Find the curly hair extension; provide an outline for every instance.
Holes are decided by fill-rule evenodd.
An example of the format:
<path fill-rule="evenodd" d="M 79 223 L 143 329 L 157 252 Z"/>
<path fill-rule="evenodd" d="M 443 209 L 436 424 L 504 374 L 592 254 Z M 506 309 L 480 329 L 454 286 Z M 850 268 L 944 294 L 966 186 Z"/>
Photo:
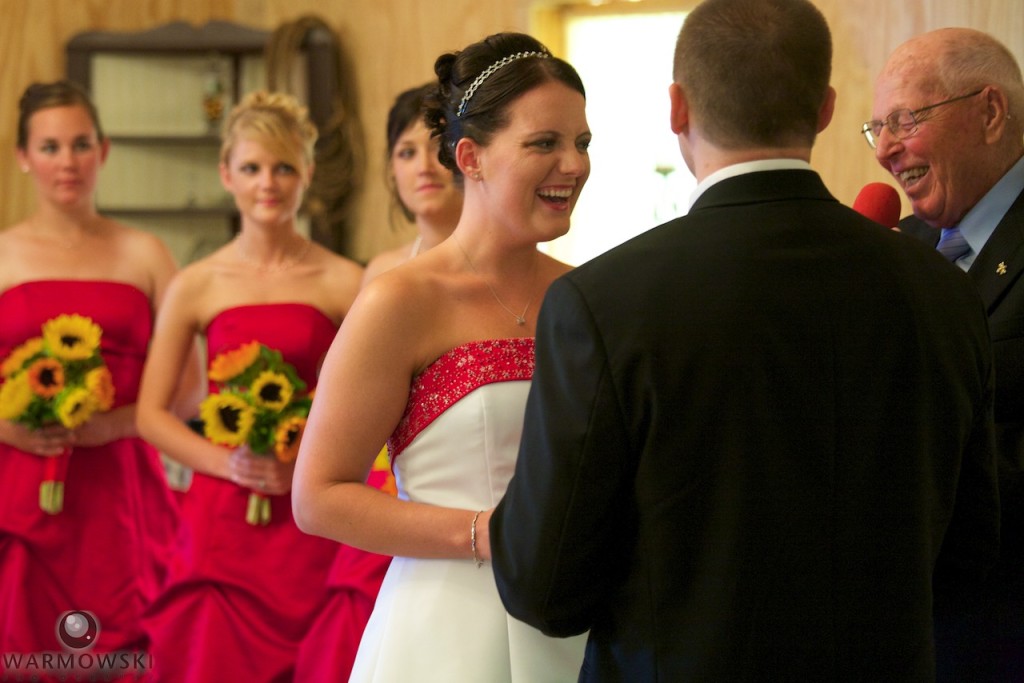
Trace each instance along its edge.
<path fill-rule="evenodd" d="M 310 111 L 320 133 L 315 156 L 316 170 L 306 198 L 306 208 L 311 218 L 314 239 L 340 253 L 344 253 L 351 236 L 354 203 L 364 177 L 366 151 L 363 127 L 359 116 L 358 95 L 353 71 L 338 34 L 321 18 L 315 15 L 305 15 L 277 27 L 271 34 L 266 48 L 267 88 L 297 95 L 293 67 L 294 61 L 311 40 L 326 36 L 329 41 L 333 58 L 327 70 L 334 82 L 319 82 L 314 85 L 332 90 L 329 112 Z"/>

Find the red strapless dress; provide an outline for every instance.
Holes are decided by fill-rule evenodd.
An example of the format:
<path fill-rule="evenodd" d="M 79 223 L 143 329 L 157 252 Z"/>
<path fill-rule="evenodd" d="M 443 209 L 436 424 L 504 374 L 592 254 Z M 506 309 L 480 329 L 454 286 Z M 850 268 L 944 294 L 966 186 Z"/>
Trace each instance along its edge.
<path fill-rule="evenodd" d="M 76 447 L 68 460 L 63 512 L 51 516 L 39 508 L 39 487 L 47 460 L 0 443 L 0 653 L 61 652 L 56 635 L 56 621 L 65 610 L 88 610 L 100 620 L 100 634 L 92 652 L 141 651 L 148 645 L 139 619 L 163 583 L 179 515 L 157 451 L 136 437 L 93 448 Z M 132 285 L 103 281 L 36 281 L 19 284 L 0 294 L 0 359 L 30 337 L 38 337 L 43 322 L 65 312 L 91 317 L 102 329 L 101 353 L 111 371 L 116 389 L 115 407 L 134 403 L 151 332 L 153 312 L 147 296 Z"/>
<path fill-rule="evenodd" d="M 182 531 L 167 587 L 150 608 L 143 623 L 151 638 L 155 681 L 176 683 L 279 682 L 292 681 L 298 648 L 326 595 L 325 580 L 339 545 L 335 542 L 302 533 L 293 520 L 289 495 L 271 496 L 271 522 L 263 527 L 246 523 L 246 507 L 250 491 L 228 481 L 196 473 L 184 498 Z M 236 307 L 218 314 L 207 328 L 208 359 L 254 339 L 279 351 L 312 389 L 321 363 L 336 333 L 336 327 L 320 310 L 304 304 L 270 304 Z"/>
<path fill-rule="evenodd" d="M 388 556 L 368 552 L 342 544 L 330 569 L 327 581 L 327 596 L 300 648 L 295 674 L 294 683 L 335 683 L 348 681 L 363 632 L 372 612 L 377 595 L 392 558 Z M 371 471 L 368 482 L 371 486 L 395 494 L 395 479 L 386 463 L 386 449 Z"/>

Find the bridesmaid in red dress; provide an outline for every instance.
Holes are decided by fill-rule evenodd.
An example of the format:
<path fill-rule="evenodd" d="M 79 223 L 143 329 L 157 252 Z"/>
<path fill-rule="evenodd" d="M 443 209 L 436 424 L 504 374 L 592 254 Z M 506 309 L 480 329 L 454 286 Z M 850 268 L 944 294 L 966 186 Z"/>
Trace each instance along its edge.
<path fill-rule="evenodd" d="M 0 422 L 0 653 L 61 652 L 56 623 L 64 612 L 82 610 L 93 613 L 101 629 L 92 652 L 145 651 L 147 642 L 139 619 L 163 582 L 179 516 L 157 451 L 139 438 L 135 428 L 135 398 L 154 318 L 175 267 L 170 251 L 156 237 L 98 215 L 94 199 L 96 180 L 109 150 L 93 104 L 79 87 L 66 82 L 30 85 L 21 98 L 16 155 L 22 171 L 34 180 L 37 207 L 27 219 L 0 232 L 0 359 L 31 337 L 39 337 L 42 323 L 62 313 L 89 316 L 102 328 L 101 355 L 112 373 L 116 391 L 114 407 L 73 430 L 54 425 L 33 432 L 11 421 Z M 40 509 L 39 486 L 48 465 L 65 462 L 63 510 L 51 514 Z M 192 391 L 198 386 L 198 367 L 193 361 Z M 188 367 L 188 349 L 175 368 Z M 187 392 L 189 381 L 179 383 Z"/>
<path fill-rule="evenodd" d="M 184 498 L 182 532 L 167 586 L 147 614 L 145 624 L 152 641 L 156 681 L 192 683 L 234 681 L 253 683 L 291 680 L 300 643 L 326 595 L 325 581 L 338 544 L 302 533 L 292 519 L 290 497 L 293 464 L 254 454 L 245 446 L 232 449 L 216 445 L 191 430 L 170 410 L 177 386 L 176 367 L 183 363 L 196 335 L 205 337 L 208 360 L 253 340 L 278 350 L 312 389 L 321 361 L 358 291 L 363 268 L 307 239 L 297 228 L 297 214 L 313 173 L 313 146 L 318 135 L 305 110 L 289 95 L 258 93 L 249 94 L 227 117 L 219 172 L 242 217 L 238 237 L 214 253 L 182 269 L 169 286 L 143 376 L 138 413 L 139 431 L 170 456 L 193 470 L 192 483 Z M 247 504 L 252 491 L 270 498 L 270 516 L 266 525 L 247 522 Z"/>
<path fill-rule="evenodd" d="M 438 139 L 432 138 L 423 117 L 424 99 L 433 88 L 433 83 L 405 90 L 398 95 L 389 112 L 387 124 L 387 144 L 389 184 L 394 200 L 404 217 L 416 225 L 416 237 L 410 242 L 376 256 L 368 263 L 363 278 L 363 285 L 377 275 L 399 265 L 445 240 L 455 228 L 462 209 L 462 193 L 449 170 L 438 159 Z M 390 562 L 390 557 L 341 545 L 328 576 L 328 597 L 301 646 L 294 683 L 331 683 L 348 680 L 363 631 L 372 611 L 376 597 Z M 395 484 L 385 448 L 378 457 L 370 473 L 369 484 L 395 494 Z"/>

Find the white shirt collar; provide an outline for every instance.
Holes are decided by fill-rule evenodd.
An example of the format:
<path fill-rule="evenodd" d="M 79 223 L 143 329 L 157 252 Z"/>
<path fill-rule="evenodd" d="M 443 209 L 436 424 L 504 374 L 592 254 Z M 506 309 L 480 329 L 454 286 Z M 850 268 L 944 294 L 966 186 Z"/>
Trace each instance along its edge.
<path fill-rule="evenodd" d="M 788 158 L 776 158 L 742 162 L 724 167 L 706 176 L 697 186 L 691 195 L 689 207 L 693 206 L 697 199 L 711 186 L 725 179 L 754 172 L 774 170 L 813 170 L 810 164 L 804 160 Z"/>

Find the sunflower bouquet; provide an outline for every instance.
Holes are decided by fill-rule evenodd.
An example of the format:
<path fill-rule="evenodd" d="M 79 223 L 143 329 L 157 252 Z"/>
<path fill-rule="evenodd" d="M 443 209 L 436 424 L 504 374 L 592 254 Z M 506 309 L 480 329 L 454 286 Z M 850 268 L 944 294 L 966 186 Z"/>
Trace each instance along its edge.
<path fill-rule="evenodd" d="M 292 366 L 284 361 L 280 352 L 253 340 L 234 349 L 220 353 L 211 361 L 208 373 L 209 379 L 217 384 L 219 391 L 208 396 L 200 405 L 200 417 L 203 435 L 213 443 L 235 448 L 246 444 L 255 455 L 274 457 L 281 462 L 293 462 L 297 456 L 299 444 L 311 406 L 311 395 L 305 393 L 306 385 Z M 246 519 L 252 525 L 267 525 L 270 520 L 270 500 L 263 492 L 251 491 L 248 499 Z"/>
<path fill-rule="evenodd" d="M 99 352 L 102 329 L 88 317 L 73 314 L 56 316 L 42 324 L 41 337 L 33 337 L 12 350 L 0 366 L 3 383 L 0 387 L 0 418 L 12 421 L 33 430 L 58 423 L 69 429 L 80 427 L 97 412 L 108 411 L 113 405 L 115 392 L 112 377 Z M 63 509 L 64 485 L 70 453 L 69 449 L 61 455 L 47 458 L 39 498 L 40 508 L 50 514 L 58 514 Z"/>

